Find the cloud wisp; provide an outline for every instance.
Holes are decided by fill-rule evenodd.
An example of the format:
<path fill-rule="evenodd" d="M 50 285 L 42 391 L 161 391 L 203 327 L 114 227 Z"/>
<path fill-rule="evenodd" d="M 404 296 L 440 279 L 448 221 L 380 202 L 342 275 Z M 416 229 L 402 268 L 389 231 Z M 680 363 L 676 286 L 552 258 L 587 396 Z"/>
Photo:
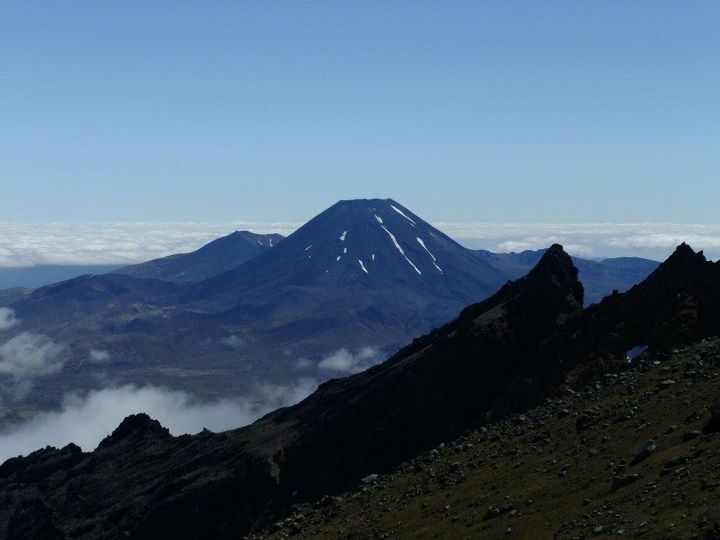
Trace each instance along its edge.
<path fill-rule="evenodd" d="M 16 317 L 14 310 L 6 307 L 0 307 L 0 331 L 4 331 L 17 326 L 20 322 Z"/>
<path fill-rule="evenodd" d="M 246 342 L 241 336 L 237 335 L 231 335 L 221 339 L 221 343 L 229 347 L 235 351 L 239 351 L 243 350 L 246 346 Z"/>
<path fill-rule="evenodd" d="M 32 389 L 35 378 L 56 374 L 64 368 L 67 358 L 65 346 L 55 342 L 46 335 L 23 332 L 0 344 L 0 376 L 5 376 L 5 380 L 0 388 L 0 399 L 7 398 L 16 401 L 24 399 Z"/>
<path fill-rule="evenodd" d="M 317 367 L 322 370 L 342 375 L 346 375 L 358 373 L 371 367 L 384 359 L 380 350 L 374 347 L 365 347 L 353 352 L 343 348 L 338 350 L 322 358 Z"/>
<path fill-rule="evenodd" d="M 46 335 L 23 332 L 0 345 L 0 374 L 9 375 L 15 378 L 27 379 L 49 375 L 57 373 L 63 369 L 65 362 L 65 354 L 66 348 L 62 345 L 56 343 Z"/>
<path fill-rule="evenodd" d="M 33 418 L 0 434 L 0 463 L 11 457 L 27 454 L 45 446 L 63 447 L 71 442 L 77 444 L 85 451 L 93 450 L 103 438 L 110 434 L 127 415 L 144 412 L 156 419 L 174 435 L 197 433 L 205 428 L 215 431 L 220 431 L 237 428 L 247 424 L 275 409 L 297 403 L 316 389 L 317 383 L 312 379 L 302 379 L 290 386 L 259 385 L 252 394 L 244 397 L 206 402 L 198 401 L 189 393 L 160 387 L 128 385 L 66 395 L 60 410 L 40 413 Z"/>
<path fill-rule="evenodd" d="M 97 364 L 103 364 L 109 362 L 111 358 L 109 351 L 98 349 L 90 349 L 88 355 L 88 359 L 90 363 Z"/>

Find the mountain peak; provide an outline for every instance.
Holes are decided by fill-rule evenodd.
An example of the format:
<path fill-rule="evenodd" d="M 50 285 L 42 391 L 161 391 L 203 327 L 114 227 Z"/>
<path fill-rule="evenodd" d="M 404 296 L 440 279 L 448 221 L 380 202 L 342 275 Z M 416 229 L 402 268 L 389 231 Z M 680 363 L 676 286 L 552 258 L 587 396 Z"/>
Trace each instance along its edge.
<path fill-rule="evenodd" d="M 674 251 L 651 275 L 648 281 L 652 283 L 659 281 L 667 282 L 676 285 L 680 289 L 686 289 L 690 284 L 707 279 L 706 273 L 711 270 L 714 264 L 707 261 L 702 251 L 696 252 L 687 244 L 684 242 L 677 246 Z"/>
<path fill-rule="evenodd" d="M 677 264 L 694 264 L 707 262 L 702 251 L 696 253 L 687 243 L 683 242 L 676 247 L 674 251 L 664 264 L 668 265 Z"/>
<path fill-rule="evenodd" d="M 171 438 L 171 436 L 168 429 L 163 427 L 158 421 L 153 419 L 148 415 L 143 413 L 128 415 L 114 431 L 99 444 L 98 448 L 108 448 L 127 440 L 163 440 Z"/>
<path fill-rule="evenodd" d="M 489 290 L 502 283 L 502 277 L 486 263 L 479 261 L 472 253 L 393 199 L 342 199 L 313 218 L 288 237 L 273 254 L 254 261 L 241 270 L 246 273 L 254 269 L 255 264 L 263 266 L 263 271 L 256 275 L 243 277 L 244 283 L 267 283 L 271 277 L 296 285 L 312 282 L 337 282 L 389 287 L 400 281 L 420 287 L 422 283 L 439 283 L 457 279 L 460 273 L 468 280 L 481 281 L 489 285 Z"/>
<path fill-rule="evenodd" d="M 393 203 L 397 204 L 397 202 L 392 199 L 388 198 L 384 199 L 380 198 L 359 198 L 355 199 L 341 199 L 336 202 L 335 205 L 363 205 L 367 204 L 388 203 Z"/>
<path fill-rule="evenodd" d="M 563 246 L 559 244 L 554 244 L 547 249 L 531 272 L 564 271 L 574 268 L 571 257 L 565 252 Z"/>
<path fill-rule="evenodd" d="M 550 287 L 565 291 L 576 300 L 579 306 L 583 306 L 584 293 L 584 289 L 578 278 L 578 270 L 574 265 L 571 257 L 564 250 L 560 244 L 553 244 L 543 255 L 537 265 L 532 269 L 528 275 L 528 280 L 535 282 L 545 282 L 544 288 Z"/>

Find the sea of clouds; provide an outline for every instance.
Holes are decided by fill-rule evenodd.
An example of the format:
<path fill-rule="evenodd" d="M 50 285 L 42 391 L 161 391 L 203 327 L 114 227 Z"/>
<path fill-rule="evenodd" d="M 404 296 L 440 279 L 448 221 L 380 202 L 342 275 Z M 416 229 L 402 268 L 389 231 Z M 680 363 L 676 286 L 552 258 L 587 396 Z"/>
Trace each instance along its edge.
<path fill-rule="evenodd" d="M 704 250 L 707 257 L 715 260 L 720 258 L 720 224 L 634 223 L 433 223 L 436 227 L 468 247 L 503 252 L 540 249 L 559 242 L 573 255 L 591 258 L 634 256 L 663 260 L 669 256 L 677 245 L 683 242 L 690 244 L 695 250 Z"/>
<path fill-rule="evenodd" d="M 297 224 L 280 222 L 266 223 L 243 222 L 211 223 L 186 222 L 182 223 L 34 223 L 0 222 L 0 267 L 23 267 L 39 265 L 118 265 L 135 263 L 172 254 L 192 251 L 213 240 L 237 230 L 249 230 L 259 233 L 273 233 L 288 234 L 297 228 Z"/>
<path fill-rule="evenodd" d="M 260 233 L 276 232 L 287 236 L 301 224 L 288 222 L 176 223 L 30 223 L 0 222 L 0 267 L 23 267 L 47 264 L 60 265 L 118 265 L 135 263 L 171 254 L 192 251 L 212 240 L 236 230 L 249 230 Z M 572 255 L 597 258 L 616 256 L 641 256 L 658 260 L 666 258 L 675 246 L 684 241 L 696 249 L 703 249 L 709 258 L 720 259 L 720 225 L 661 223 L 473 223 L 437 222 L 435 226 L 468 247 L 504 252 L 543 248 L 553 243 L 562 243 Z"/>

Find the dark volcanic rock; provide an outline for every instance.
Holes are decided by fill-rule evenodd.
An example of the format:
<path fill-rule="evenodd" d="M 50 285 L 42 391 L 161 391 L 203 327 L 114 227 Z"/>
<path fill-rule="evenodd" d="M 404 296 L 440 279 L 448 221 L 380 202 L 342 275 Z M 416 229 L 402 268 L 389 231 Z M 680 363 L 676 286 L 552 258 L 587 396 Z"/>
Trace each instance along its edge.
<path fill-rule="evenodd" d="M 711 415 L 711 423 L 715 428 L 720 429 L 720 395 L 714 399 L 710 409 Z"/>
<path fill-rule="evenodd" d="M 0 466 L 0 479 L 14 475 L 24 481 L 35 481 L 52 475 L 57 472 L 69 469 L 81 461 L 83 456 L 81 449 L 76 445 L 71 443 L 60 450 L 50 447 L 36 451 L 25 457 L 11 458 Z"/>
<path fill-rule="evenodd" d="M 66 537 L 59 528 L 57 528 L 53 522 L 53 514 L 49 507 L 38 498 L 35 498 L 24 501 L 17 505 L 9 520 L 7 528 L 7 538 L 12 539 L 57 540 L 64 540 Z"/>
<path fill-rule="evenodd" d="M 589 307 L 583 313 L 550 339 L 539 354 L 549 363 L 558 362 L 566 367 L 573 366 L 567 380 L 572 382 L 586 378 L 593 373 L 600 373 L 625 366 L 627 351 L 639 345 L 648 346 L 650 350 L 662 350 L 720 333 L 720 264 L 707 261 L 701 252 L 695 253 L 687 244 L 683 244 L 644 281 L 625 293 L 608 296 L 600 303 Z"/>
<path fill-rule="evenodd" d="M 649 456 L 657 451 L 657 445 L 653 440 L 649 440 L 636 450 L 632 463 L 636 464 L 648 458 Z"/>
<path fill-rule="evenodd" d="M 576 431 L 582 431 L 589 428 L 594 422 L 594 417 L 591 413 L 587 412 L 582 412 L 578 417 L 575 425 Z"/>
<path fill-rule="evenodd" d="M 630 474 L 628 475 L 617 475 L 612 478 L 612 489 L 616 490 L 629 485 L 635 482 L 641 478 L 638 474 Z"/>
<path fill-rule="evenodd" d="M 109 448 L 119 444 L 125 444 L 146 443 L 156 441 L 162 441 L 171 438 L 169 430 L 165 428 L 156 420 L 152 419 L 145 413 L 140 413 L 129 416 L 123 420 L 119 426 L 114 430 L 112 434 L 100 442 L 98 448 L 101 449 Z"/>
<path fill-rule="evenodd" d="M 630 257 L 610 258 L 598 261 L 573 257 L 573 262 L 578 269 L 578 276 L 585 289 L 585 304 L 589 305 L 600 301 L 606 296 L 614 292 L 624 292 L 643 280 L 657 268 L 658 262 L 646 259 Z M 507 274 L 510 279 L 516 279 L 524 275 L 537 264 L 546 250 L 525 251 L 517 253 L 495 253 L 484 250 L 475 250 L 477 257 Z"/>

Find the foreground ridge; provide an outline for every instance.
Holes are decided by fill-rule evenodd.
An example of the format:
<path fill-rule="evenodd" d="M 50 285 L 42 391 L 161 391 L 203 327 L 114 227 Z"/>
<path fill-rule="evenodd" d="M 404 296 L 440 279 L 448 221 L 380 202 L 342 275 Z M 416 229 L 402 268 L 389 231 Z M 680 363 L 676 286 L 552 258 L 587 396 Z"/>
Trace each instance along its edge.
<path fill-rule="evenodd" d="M 668 355 L 644 355 L 624 371 L 597 377 L 579 390 L 550 399 L 538 407 L 437 446 L 382 475 L 369 475 L 350 491 L 302 505 L 253 539 L 310 538 L 550 538 L 563 539 L 620 536 L 631 538 L 720 538 L 720 522 L 715 521 L 720 500 L 720 475 L 716 466 L 720 453 L 718 374 L 720 367 L 720 337 L 707 339 Z"/>

